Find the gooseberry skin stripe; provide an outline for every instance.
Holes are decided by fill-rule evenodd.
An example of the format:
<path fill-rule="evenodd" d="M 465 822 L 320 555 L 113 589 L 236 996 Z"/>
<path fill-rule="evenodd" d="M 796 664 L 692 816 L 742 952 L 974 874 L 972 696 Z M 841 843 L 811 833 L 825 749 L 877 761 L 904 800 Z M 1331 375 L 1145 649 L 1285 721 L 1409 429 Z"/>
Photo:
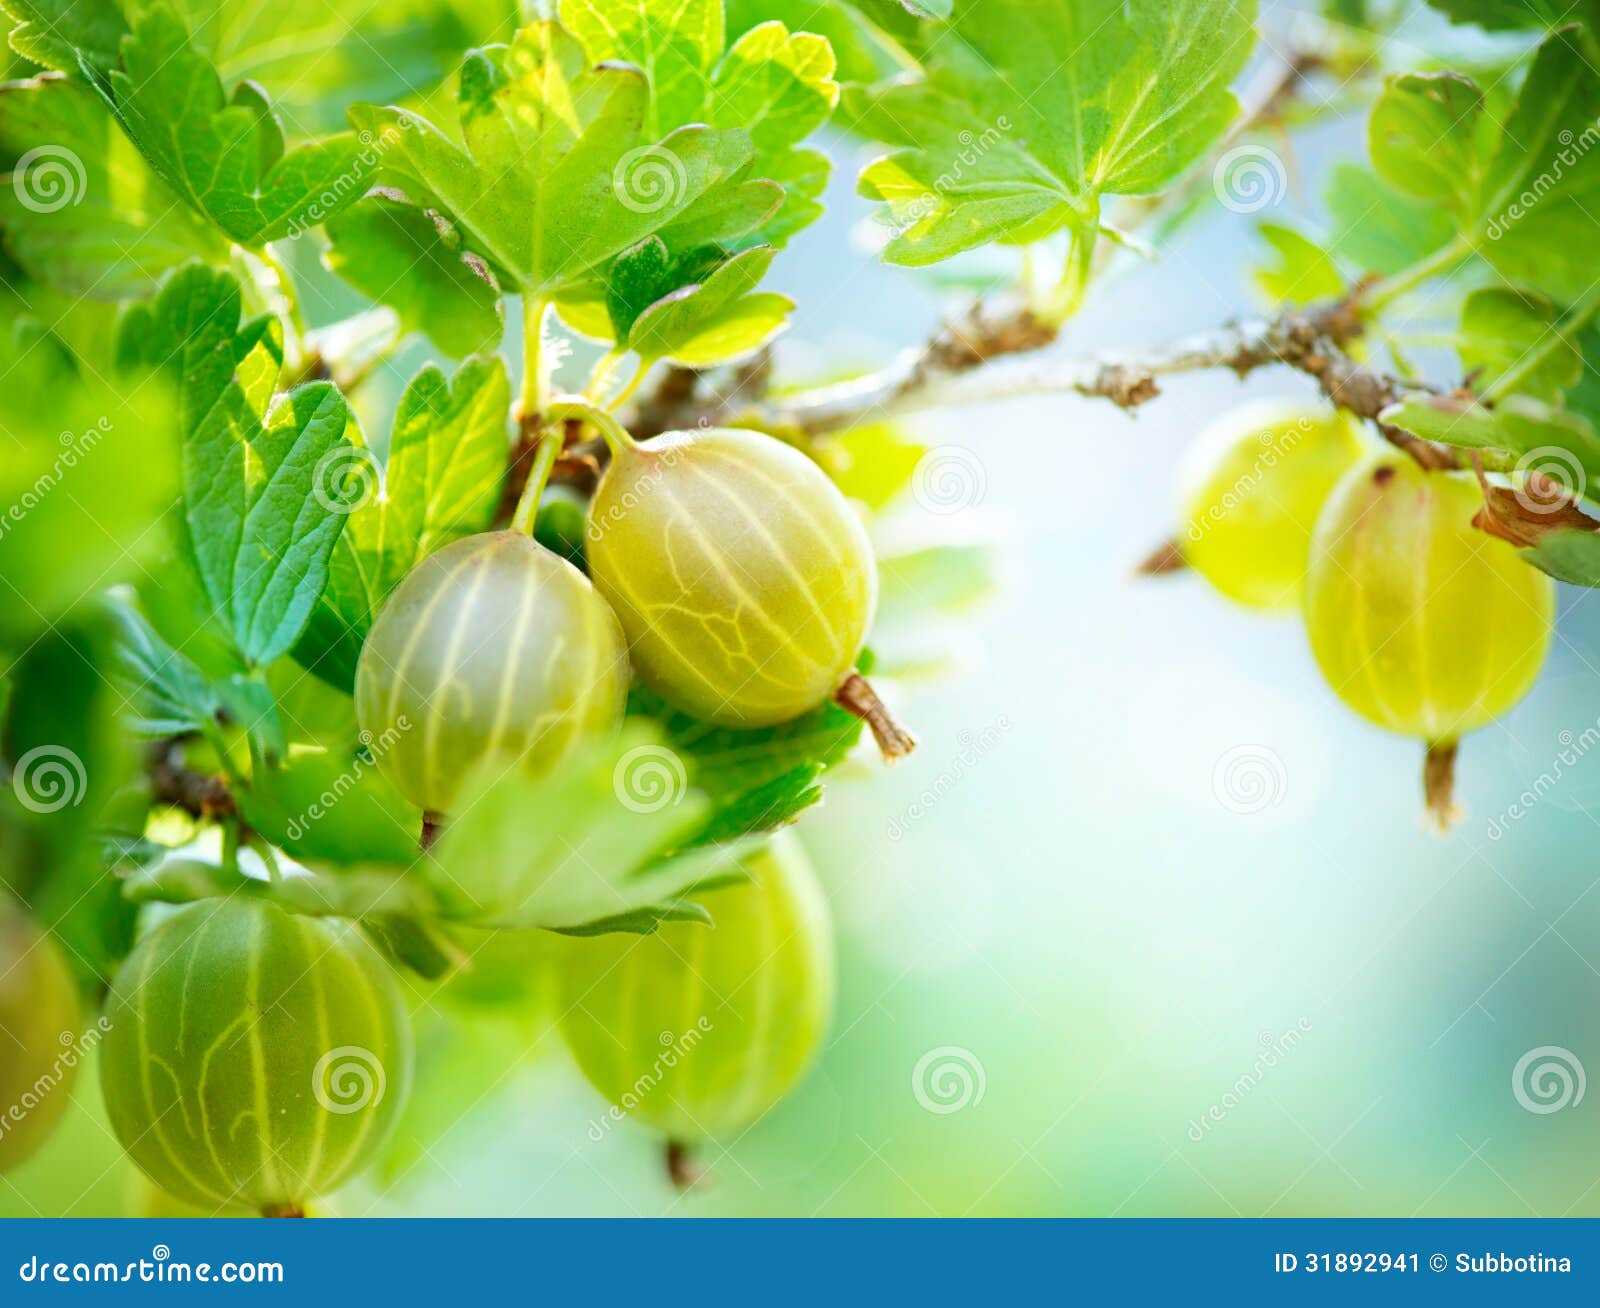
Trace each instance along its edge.
<path fill-rule="evenodd" d="M 864 528 L 838 490 L 805 455 L 764 434 L 730 428 L 666 434 L 615 456 L 591 502 L 589 564 L 596 586 L 615 608 L 627 634 L 639 677 L 670 702 L 709 722 L 755 727 L 789 720 L 825 701 L 850 674 L 876 605 L 876 569 Z"/>
<path fill-rule="evenodd" d="M 182 1199 L 215 1207 L 292 1208 L 333 1189 L 376 1155 L 404 1104 L 410 1077 L 410 1026 L 393 976 L 369 944 L 343 924 L 295 916 L 243 892 L 234 898 L 202 901 L 181 910 L 140 941 L 114 982 L 106 1011 L 112 1022 L 102 1049 L 102 1083 L 112 1128 L 132 1158 L 158 1186 Z M 358 1051 L 371 1069 L 362 1102 L 330 1104 L 321 1096 L 338 1093 L 324 1060 L 345 1049 Z M 181 1041 L 173 1008 L 188 1012 Z M 168 1093 L 157 1091 L 156 1071 L 168 1078 Z"/>

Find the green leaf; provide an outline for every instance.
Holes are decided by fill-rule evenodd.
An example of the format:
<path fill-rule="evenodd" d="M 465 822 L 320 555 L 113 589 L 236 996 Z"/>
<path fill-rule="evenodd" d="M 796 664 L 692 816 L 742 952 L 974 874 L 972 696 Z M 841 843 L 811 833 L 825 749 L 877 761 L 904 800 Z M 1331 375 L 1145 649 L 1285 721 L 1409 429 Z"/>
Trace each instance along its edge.
<path fill-rule="evenodd" d="M 1546 535 L 1535 547 L 1521 551 L 1525 559 L 1557 580 L 1584 587 L 1600 587 L 1600 534 L 1578 530 L 1563 530 Z"/>
<path fill-rule="evenodd" d="M 164 5 L 142 11 L 121 46 L 121 65 L 94 79 L 127 133 L 156 172 L 184 199 L 238 244 L 255 248 L 323 221 L 360 197 L 376 168 L 380 151 L 347 132 L 285 152 L 284 130 L 256 86 L 241 82 L 230 99 L 215 68 L 192 49 L 182 22 Z"/>
<path fill-rule="evenodd" d="M 1422 206 L 1386 186 L 1374 172 L 1354 164 L 1339 164 L 1333 171 L 1325 198 L 1335 227 L 1330 249 L 1335 256 L 1366 272 L 1388 275 L 1408 269 L 1445 246 L 1453 235 L 1454 225 L 1445 209 Z"/>
<path fill-rule="evenodd" d="M 129 311 L 122 334 L 124 356 L 168 369 L 181 387 L 185 520 L 202 583 L 242 658 L 251 665 L 266 665 L 295 645 L 327 580 L 330 556 L 346 520 L 350 460 L 344 456 L 349 410 L 336 388 L 322 381 L 301 386 L 268 409 L 282 351 L 267 319 L 241 324 L 242 294 L 232 275 L 194 266 L 172 276 L 153 305 Z"/>
<path fill-rule="evenodd" d="M 1558 401 L 1562 391 L 1580 381 L 1583 363 L 1577 344 L 1564 336 L 1559 327 L 1560 318 L 1554 306 L 1542 297 L 1497 287 L 1476 290 L 1463 302 L 1459 348 L 1463 370 L 1480 374 L 1474 388 L 1481 390 L 1513 371 L 1519 376 L 1515 392 L 1548 401 Z"/>
<path fill-rule="evenodd" d="M 53 75 L 0 85 L 0 164 L 11 175 L 0 180 L 0 222 L 9 250 L 29 276 L 66 295 L 116 300 L 150 293 L 163 273 L 197 256 L 215 261 L 226 257 L 227 246 L 210 227 L 181 204 L 127 140 L 98 96 L 88 86 Z"/>
<path fill-rule="evenodd" d="M 779 294 L 755 292 L 775 255 L 770 247 L 755 247 L 723 262 L 701 281 L 687 284 L 649 305 L 633 322 L 625 340 L 647 362 L 665 358 L 686 366 L 710 366 L 755 351 L 785 327 L 794 303 Z"/>
<path fill-rule="evenodd" d="M 370 453 L 360 449 L 355 468 L 365 492 L 334 549 L 327 586 L 295 655 L 300 662 L 337 687 L 353 687 L 356 662 L 370 626 L 392 590 L 423 557 L 465 535 L 487 529 L 497 505 L 508 459 L 510 388 L 503 361 L 495 357 L 468 359 L 451 378 L 431 364 L 414 376 L 397 408 L 381 478 Z"/>
<path fill-rule="evenodd" d="M 441 351 L 455 358 L 495 349 L 503 334 L 503 314 L 499 288 L 485 263 L 461 252 L 458 232 L 440 216 L 427 214 L 391 196 L 375 192 L 326 222 L 329 247 L 323 258 L 328 267 L 374 301 L 395 309 L 405 330 L 425 333 Z"/>
<path fill-rule="evenodd" d="M 672 222 L 703 196 L 735 177 L 754 153 L 748 135 L 696 126 L 681 128 L 657 143 L 643 133 L 650 91 L 641 71 L 618 63 L 593 68 L 576 40 L 555 23 L 541 22 L 520 30 L 510 47 L 474 52 L 461 69 L 459 108 L 464 148 L 432 124 L 403 109 L 357 105 L 351 117 L 383 145 L 384 175 L 416 204 L 438 209 L 460 230 L 464 247 L 484 257 L 496 272 L 528 295 L 551 297 L 598 285 L 601 268 L 618 254 Z"/>
<path fill-rule="evenodd" d="M 131 729 L 145 735 L 160 737 L 207 731 L 214 726 L 221 702 L 208 679 L 190 659 L 173 648 L 126 597 L 116 596 L 109 602 L 116 632 L 113 676 L 133 710 L 128 722 Z"/>
<path fill-rule="evenodd" d="M 1583 21 L 1592 30 L 1600 32 L 1600 0 L 1509 0 L 1427 0 L 1432 7 L 1446 14 L 1453 22 L 1474 24 L 1491 31 L 1539 28 L 1556 28 L 1575 21 Z"/>
<path fill-rule="evenodd" d="M 1600 321 L 1593 321 L 1577 335 L 1576 340 L 1583 362 L 1578 381 L 1568 392 L 1566 400 L 1568 407 L 1585 417 L 1600 429 Z"/>
<path fill-rule="evenodd" d="M 912 51 L 923 63 L 923 76 L 851 94 L 846 103 L 857 129 L 900 149 L 868 166 L 861 178 L 862 193 L 886 202 L 886 220 L 895 232 L 885 252 L 890 261 L 921 266 L 996 240 L 1030 242 L 1068 225 L 1084 240 L 1094 239 L 1101 196 L 1158 194 L 1197 161 L 1238 112 L 1228 84 L 1243 67 L 1253 41 L 1254 0 L 957 0 L 948 26 L 929 24 L 915 31 Z"/>
<path fill-rule="evenodd" d="M 0 14 L 9 15 L 17 24 L 10 33 L 10 45 L 18 53 L 46 67 L 62 73 L 77 73 L 81 59 L 95 69 L 107 69 L 116 62 L 121 39 L 129 29 L 121 5 L 115 0 L 0 0 Z"/>
<path fill-rule="evenodd" d="M 1455 73 L 1405 74 L 1389 79 L 1369 119 L 1369 148 L 1377 175 L 1399 192 L 1448 207 L 1464 222 L 1470 222 L 1481 204 L 1486 156 L 1479 138 L 1485 121 L 1482 94 L 1472 80 Z"/>
<path fill-rule="evenodd" d="M 681 899 L 690 888 L 726 875 L 744 850 L 738 845 L 713 846 L 671 855 L 701 830 L 711 805 L 704 793 L 688 785 L 684 764 L 647 723 L 634 720 L 615 741 L 590 743 L 553 775 L 534 780 L 519 770 L 475 777 L 436 846 L 413 870 L 435 893 L 447 918 L 475 925 L 568 929 L 627 916 Z"/>
<path fill-rule="evenodd" d="M 1347 287 L 1347 280 L 1327 248 L 1292 228 L 1273 223 L 1261 223 L 1257 229 L 1277 257 L 1274 265 L 1261 264 L 1255 269 L 1254 280 L 1273 304 L 1304 305 L 1339 296 Z"/>
<path fill-rule="evenodd" d="M 894 73 L 898 67 L 882 36 L 853 5 L 844 0 L 727 0 L 725 7 L 727 32 L 734 38 L 765 22 L 781 21 L 792 31 L 814 32 L 826 39 L 837 60 L 836 75 L 841 82 L 869 82 Z"/>
<path fill-rule="evenodd" d="M 1378 415 L 1380 421 L 1426 439 L 1466 448 L 1502 450 L 1519 459 L 1528 457 L 1581 491 L 1587 485 L 1600 486 L 1600 438 L 1591 424 L 1580 416 L 1527 397 L 1511 396 L 1490 408 L 1456 397 L 1422 397 L 1391 406 Z"/>

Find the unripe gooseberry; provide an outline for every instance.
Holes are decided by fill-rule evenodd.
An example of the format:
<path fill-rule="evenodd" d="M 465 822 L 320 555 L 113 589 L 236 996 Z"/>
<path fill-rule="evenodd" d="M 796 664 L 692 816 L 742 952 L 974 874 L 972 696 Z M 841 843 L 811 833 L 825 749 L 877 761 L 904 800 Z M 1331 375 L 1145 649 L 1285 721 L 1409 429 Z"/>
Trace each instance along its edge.
<path fill-rule="evenodd" d="M 1552 632 L 1556 593 L 1551 579 L 1522 560 L 1513 547 L 1474 528 L 1473 519 L 1483 500 L 1471 474 L 1425 471 L 1409 457 L 1396 452 L 1350 470 L 1330 495 L 1315 529 L 1305 588 L 1304 613 L 1311 646 L 1323 675 L 1345 703 L 1373 723 L 1428 744 L 1425 784 L 1428 811 L 1442 827 L 1450 821 L 1454 753 L 1460 737 L 1509 709 L 1528 691 L 1540 670 Z"/>
<path fill-rule="evenodd" d="M 581 741 L 616 727 L 624 712 L 628 682 L 627 652 L 618 622 L 583 573 L 518 531 L 499 531 L 467 537 L 425 558 L 399 585 L 374 624 L 359 658 L 355 690 L 357 717 L 372 746 L 379 769 L 405 798 L 428 812 L 447 812 L 463 779 L 480 763 L 490 759 L 516 760 L 535 775 L 550 771 Z"/>
<path fill-rule="evenodd" d="M 608 935 L 573 941 L 561 968 L 560 1031 L 589 1082 L 614 1105 L 613 1119 L 626 1114 L 682 1144 L 741 1130 L 766 1112 L 793 1087 L 816 1054 L 829 1019 L 834 989 L 833 936 L 821 888 L 793 836 L 783 833 L 744 862 L 751 879 L 699 896 L 715 924 L 665 923 L 649 936 Z"/>
<path fill-rule="evenodd" d="M 1226 597 L 1252 608 L 1269 611 L 1292 609 L 1298 605 L 1316 519 L 1335 483 L 1360 459 L 1362 447 L 1357 426 L 1338 411 L 1275 401 L 1261 401 L 1244 404 L 1219 416 L 1203 430 L 1186 458 L 1179 480 L 1182 527 L 1176 543 L 1184 561 Z"/>
<path fill-rule="evenodd" d="M 621 438 L 591 503 L 587 544 L 590 574 L 622 623 L 639 677 L 669 702 L 708 722 L 751 728 L 790 720 L 823 702 L 851 676 L 876 606 L 877 576 L 872 548 L 859 518 L 824 472 L 799 451 L 754 430 L 710 429 L 667 433 L 639 444 Z"/>
<path fill-rule="evenodd" d="M 0 890 L 0 1032 L 0 1173 L 13 1168 L 32 1156 L 56 1128 L 68 1105 L 77 1062 L 74 1046 L 82 1017 L 76 986 L 59 946 Z"/>
<path fill-rule="evenodd" d="M 378 953 L 347 923 L 293 915 L 254 897 L 234 896 L 185 906 L 140 941 L 119 971 L 106 1004 L 109 1032 L 102 1045 L 101 1078 L 110 1124 L 126 1151 L 157 1186 L 179 1199 L 211 1208 L 246 1207 L 277 1214 L 303 1213 L 307 1201 L 327 1193 L 376 1160 L 397 1120 L 408 1091 L 413 1059 L 410 1025 L 394 976 Z"/>

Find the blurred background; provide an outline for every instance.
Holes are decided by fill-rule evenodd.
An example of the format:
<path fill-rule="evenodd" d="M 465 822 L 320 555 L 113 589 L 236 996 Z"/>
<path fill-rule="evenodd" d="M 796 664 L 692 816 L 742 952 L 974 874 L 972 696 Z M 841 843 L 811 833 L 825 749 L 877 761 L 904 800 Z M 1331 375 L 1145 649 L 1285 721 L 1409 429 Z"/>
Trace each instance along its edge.
<path fill-rule="evenodd" d="M 1600 1216 L 1600 1093 L 1583 1097 L 1584 1065 L 1600 1071 L 1600 900 L 1591 853 L 1600 839 L 1600 757 L 1560 760 L 1600 718 L 1600 601 L 1562 587 L 1559 630 L 1542 681 L 1507 719 L 1465 740 L 1458 778 L 1466 819 L 1443 839 L 1423 830 L 1419 747 L 1354 719 L 1321 682 L 1296 619 L 1263 619 L 1232 607 L 1192 575 L 1133 581 L 1133 566 L 1176 527 L 1172 477 L 1185 445 L 1211 416 L 1250 396 L 1311 396 L 1311 382 L 1282 371 L 1175 378 L 1137 415 L 1076 398 L 1013 402 L 916 421 L 923 442 L 960 448 L 960 512 L 933 515 L 908 504 L 905 530 L 996 539 L 1002 557 L 1002 591 L 952 633 L 947 676 L 888 689 L 922 748 L 890 773 L 868 757 L 846 766 L 800 830 L 828 889 L 839 935 L 841 990 L 825 1054 L 797 1092 L 743 1135 L 706 1151 L 713 1182 L 688 1196 L 671 1190 L 650 1135 L 628 1123 L 591 1138 L 604 1106 L 533 1017 L 491 1022 L 431 1061 L 455 1087 L 404 1122 L 392 1166 L 335 1197 L 339 1215 Z M 1256 221 L 1315 216 L 1330 168 L 1366 153 L 1359 110 L 1297 134 L 1266 202 L 1243 215 L 1213 205 L 1148 263 L 1100 287 L 1059 348 L 1070 352 L 1162 341 L 1251 311 Z M 783 256 L 774 284 L 801 304 L 779 361 L 801 376 L 885 361 L 935 328 L 948 302 L 935 284 L 876 262 L 850 182 L 856 147 L 841 140 L 830 214 Z M 70 1122 L 26 1168 L 0 1179 L 0 1215 L 112 1215 L 132 1211 L 137 1182 L 108 1132 L 92 1068 L 78 1080 Z M 1440 26 L 1411 15 L 1390 43 L 1439 45 Z M 1567 1074 L 1541 1101 L 1529 1089 L 1551 1057 Z M 1264 3 L 1264 31 L 1283 33 L 1293 8 Z"/>

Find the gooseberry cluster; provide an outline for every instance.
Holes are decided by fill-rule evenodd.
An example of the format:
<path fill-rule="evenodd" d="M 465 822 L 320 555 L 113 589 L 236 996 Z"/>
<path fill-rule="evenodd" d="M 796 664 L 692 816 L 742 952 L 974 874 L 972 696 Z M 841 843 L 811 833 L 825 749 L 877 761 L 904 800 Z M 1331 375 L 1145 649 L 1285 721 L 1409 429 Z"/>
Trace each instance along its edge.
<path fill-rule="evenodd" d="M 1516 705 L 1536 680 L 1552 634 L 1555 601 L 1553 580 L 1518 557 L 1514 548 L 1473 525 L 1484 499 L 1473 474 L 1424 465 L 1395 448 L 1366 446 L 1351 421 L 1329 409 L 1252 404 L 1223 415 L 1200 437 L 1186 466 L 1183 527 L 1175 551 L 1223 595 L 1260 611 L 1299 607 L 1318 667 L 1339 698 L 1369 722 L 1425 743 L 1424 809 L 1442 830 L 1458 815 L 1452 794 L 1458 740 Z"/>

